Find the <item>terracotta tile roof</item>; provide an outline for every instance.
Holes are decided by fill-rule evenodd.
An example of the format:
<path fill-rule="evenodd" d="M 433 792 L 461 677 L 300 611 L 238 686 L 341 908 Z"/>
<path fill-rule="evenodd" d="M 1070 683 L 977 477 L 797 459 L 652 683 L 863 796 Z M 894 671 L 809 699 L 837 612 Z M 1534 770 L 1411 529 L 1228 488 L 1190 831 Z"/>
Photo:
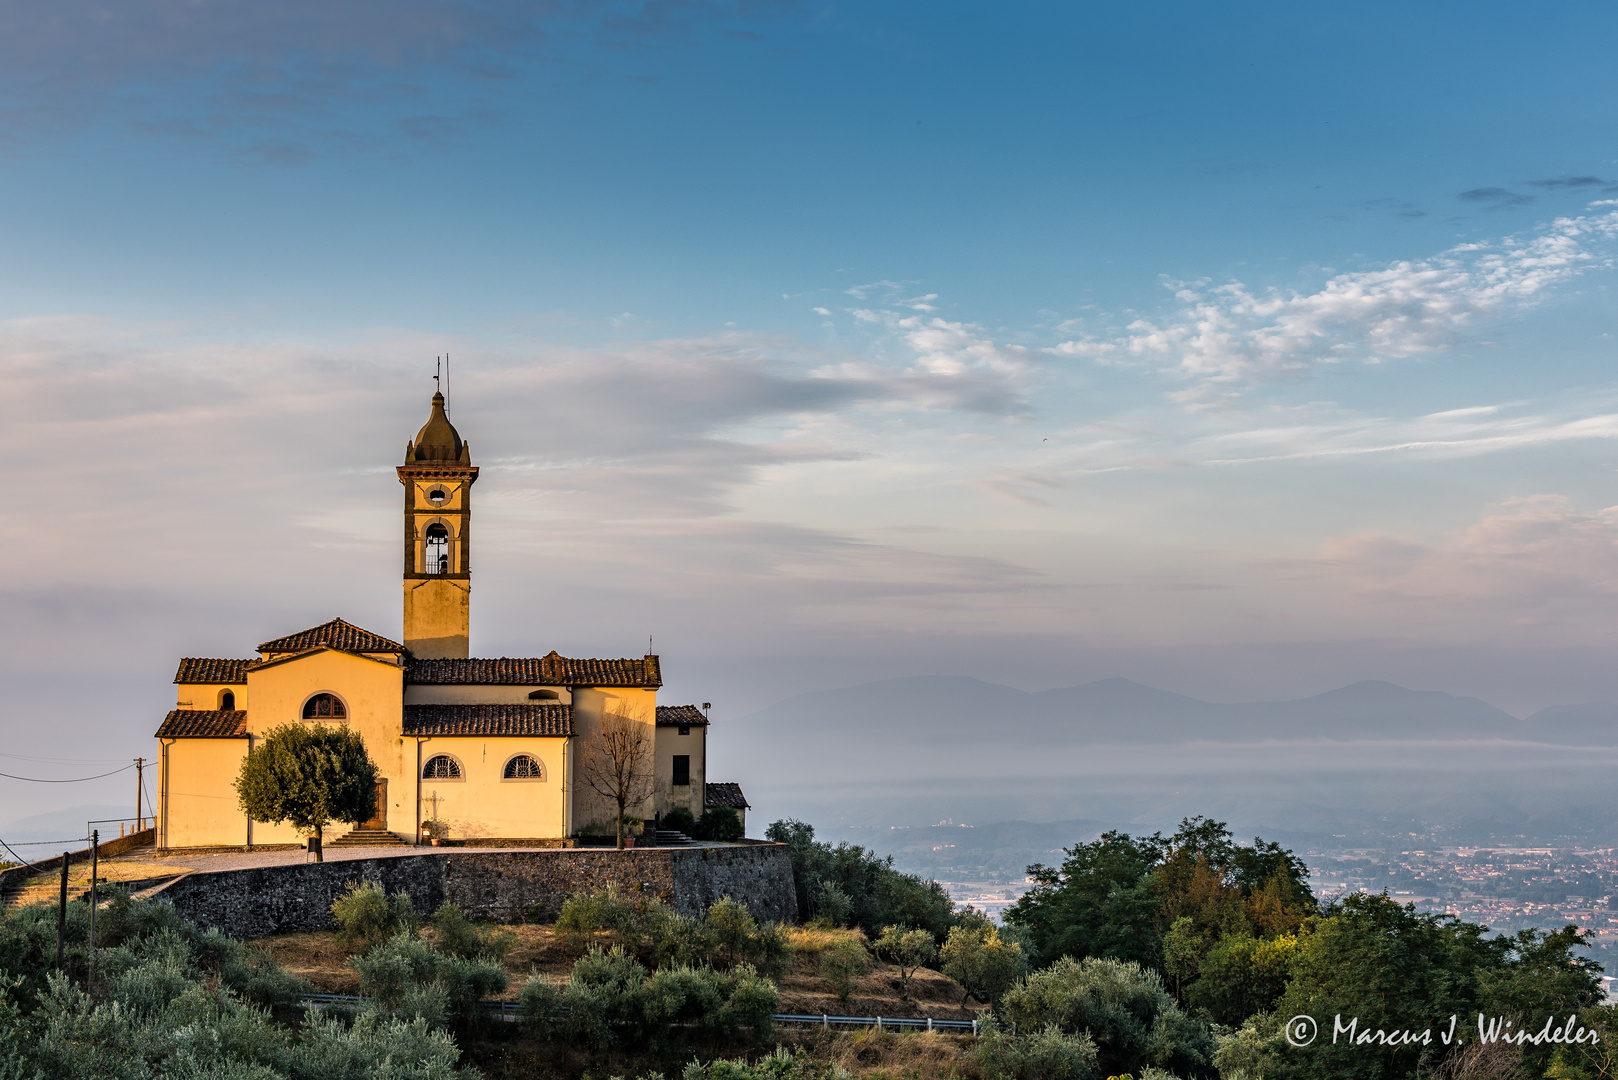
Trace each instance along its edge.
<path fill-rule="evenodd" d="M 173 681 L 179 684 L 245 684 L 247 666 L 255 661 L 243 659 L 192 658 L 181 658 L 179 669 Z"/>
<path fill-rule="evenodd" d="M 483 659 L 413 659 L 407 663 L 406 683 L 448 685 L 529 685 L 655 688 L 661 686 L 659 658 L 654 655 L 638 659 L 587 659 L 565 658 L 554 651 L 544 657 Z"/>
<path fill-rule="evenodd" d="M 555 703 L 495 703 L 491 704 L 434 704 L 408 705 L 404 706 L 403 733 L 407 736 L 483 735 L 488 736 L 570 736 L 574 735 L 572 706 Z"/>
<path fill-rule="evenodd" d="M 262 653 L 295 653 L 324 645 L 337 650 L 356 653 L 406 653 L 405 647 L 400 644 L 347 623 L 339 617 L 319 626 L 260 644 L 257 650 Z"/>
<path fill-rule="evenodd" d="M 169 712 L 154 737 L 159 738 L 222 738 L 246 736 L 245 723 L 247 714 L 245 710 L 174 710 Z"/>
<path fill-rule="evenodd" d="M 750 805 L 745 798 L 738 783 L 717 783 L 709 782 L 704 785 L 704 807 L 730 807 L 738 809 L 749 809 Z"/>
<path fill-rule="evenodd" d="M 682 705 L 678 706 L 656 706 L 656 724 L 660 726 L 706 726 L 709 722 L 707 717 L 694 705 Z"/>

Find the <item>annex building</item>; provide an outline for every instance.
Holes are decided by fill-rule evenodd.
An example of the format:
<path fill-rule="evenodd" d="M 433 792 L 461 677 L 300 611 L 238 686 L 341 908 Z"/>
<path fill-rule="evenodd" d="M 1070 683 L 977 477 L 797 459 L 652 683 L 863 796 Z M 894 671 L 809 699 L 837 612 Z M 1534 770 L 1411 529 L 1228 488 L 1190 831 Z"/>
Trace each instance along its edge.
<path fill-rule="evenodd" d="M 260 643 L 250 658 L 182 658 L 176 675 L 177 701 L 155 734 L 159 742 L 158 847 L 167 848 L 293 844 L 303 839 L 290 825 L 253 823 L 241 810 L 233 784 L 245 757 L 270 730 L 289 721 L 345 724 L 359 733 L 380 772 L 375 817 L 360 828 L 390 832 L 399 842 L 422 843 L 426 823 L 451 842 L 482 843 L 553 841 L 612 833 L 615 807 L 576 779 L 580 747 L 608 717 L 644 723 L 655 747 L 653 796 L 631 812 L 646 819 L 682 806 L 698 817 L 711 806 L 748 807 L 738 784 L 707 782 L 708 716 L 694 705 L 658 705 L 662 678 L 658 656 L 585 660 L 551 653 L 529 657 L 474 658 L 470 654 L 472 491 L 479 471 L 435 392 L 429 419 L 408 446 L 396 476 L 403 487 L 402 552 L 403 616 L 401 643 L 339 619 Z"/>

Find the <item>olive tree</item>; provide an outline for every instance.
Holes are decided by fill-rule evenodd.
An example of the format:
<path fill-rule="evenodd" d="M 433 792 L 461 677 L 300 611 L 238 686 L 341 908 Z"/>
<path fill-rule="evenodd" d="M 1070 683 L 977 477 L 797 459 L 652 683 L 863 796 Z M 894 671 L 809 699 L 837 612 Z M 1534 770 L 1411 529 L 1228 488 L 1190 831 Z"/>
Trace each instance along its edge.
<path fill-rule="evenodd" d="M 901 993 L 904 1000 L 909 1000 L 909 983 L 918 969 L 935 961 L 938 954 L 933 935 L 926 930 L 894 926 L 887 926 L 875 944 L 876 953 L 891 962 L 899 969 L 901 981 Z"/>
<path fill-rule="evenodd" d="M 374 816 L 378 769 L 368 756 L 361 736 L 345 727 L 288 723 L 272 729 L 243 762 L 235 784 L 242 809 L 251 820 L 263 823 L 290 822 L 298 831 L 310 833 L 317 839 L 317 860 L 324 859 L 321 840 L 325 823 L 334 820 L 357 824 Z"/>

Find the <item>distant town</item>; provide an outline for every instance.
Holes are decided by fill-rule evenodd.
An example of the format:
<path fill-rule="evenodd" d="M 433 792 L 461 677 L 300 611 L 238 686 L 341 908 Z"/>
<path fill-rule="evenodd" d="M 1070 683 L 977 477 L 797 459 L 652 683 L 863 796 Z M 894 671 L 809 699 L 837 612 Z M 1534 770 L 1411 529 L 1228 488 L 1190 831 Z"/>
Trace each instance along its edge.
<path fill-rule="evenodd" d="M 1323 899 L 1353 891 L 1382 892 L 1425 911 L 1444 913 L 1506 933 L 1531 927 L 1554 928 L 1570 923 L 1593 932 L 1592 951 L 1610 972 L 1618 969 L 1618 848 L 1554 844 L 1473 846 L 1429 844 L 1436 836 L 1410 836 L 1406 845 L 1385 837 L 1380 846 L 1345 847 L 1297 845 L 1294 849 L 1310 868 L 1312 889 Z M 1012 866 L 1019 858 L 1059 865 L 1064 855 L 1060 847 L 1026 855 L 1004 849 L 998 837 L 1005 826 L 980 827 L 948 821 L 917 829 L 889 828 L 898 866 L 934 875 L 949 891 L 952 898 L 998 917 L 1030 887 L 1025 866 Z M 980 833 L 996 833 L 997 839 L 985 843 Z"/>

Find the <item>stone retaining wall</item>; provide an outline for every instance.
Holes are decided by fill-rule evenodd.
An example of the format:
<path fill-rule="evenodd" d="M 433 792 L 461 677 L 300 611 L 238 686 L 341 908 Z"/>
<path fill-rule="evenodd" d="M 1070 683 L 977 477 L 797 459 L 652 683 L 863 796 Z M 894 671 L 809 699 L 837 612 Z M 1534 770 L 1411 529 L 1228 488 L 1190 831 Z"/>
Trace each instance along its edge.
<path fill-rule="evenodd" d="M 429 913 L 447 900 L 454 901 L 473 919 L 506 922 L 552 920 L 569 894 L 614 885 L 625 891 L 656 895 L 682 914 L 695 915 L 726 894 L 747 906 L 761 920 L 795 921 L 798 915 L 790 861 L 784 844 L 726 847 L 614 850 L 581 849 L 517 852 L 442 851 L 357 860 L 188 874 L 158 894 L 186 917 L 236 938 L 256 938 L 278 933 L 331 929 L 330 905 L 351 881 L 378 881 L 389 894 L 403 889 L 421 912 Z"/>

